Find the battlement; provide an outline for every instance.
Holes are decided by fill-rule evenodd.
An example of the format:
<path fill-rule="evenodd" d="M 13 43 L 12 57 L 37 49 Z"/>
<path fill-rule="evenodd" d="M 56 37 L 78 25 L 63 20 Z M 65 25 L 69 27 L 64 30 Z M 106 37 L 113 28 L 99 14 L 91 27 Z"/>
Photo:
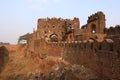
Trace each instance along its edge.
<path fill-rule="evenodd" d="M 48 42 L 47 41 L 46 46 L 48 50 L 49 51 L 45 51 L 52 54 L 55 53 L 62 53 L 59 55 L 63 57 L 62 58 L 69 62 L 73 64 L 78 64 L 83 65 L 87 67 L 88 67 L 93 70 L 96 74 L 101 75 L 101 74 L 111 77 L 119 78 L 119 77 L 118 73 L 119 74 L 118 70 L 120 69 L 119 63 L 120 59 L 120 39 L 116 39 L 115 41 L 111 39 L 89 39 L 91 40 L 77 41 L 73 41 L 57 42 Z M 101 72 L 101 71 L 103 68 L 105 72 Z"/>
<path fill-rule="evenodd" d="M 48 18 L 42 18 L 38 19 L 38 23 L 40 21 L 48 21 L 52 20 L 65 21 L 72 21 L 80 18 L 75 17 L 72 19 L 68 19 L 58 18 L 54 17 L 50 18 L 46 17 Z"/>
<path fill-rule="evenodd" d="M 78 64 L 82 65 L 81 64 L 87 67 L 88 67 L 93 70 L 96 74 L 101 75 L 101 74 L 106 76 L 118 79 L 119 77 L 119 73 L 120 67 L 119 63 L 120 59 L 120 39 L 117 39 L 116 41 L 109 39 L 105 39 L 101 40 L 93 40 L 87 41 L 75 42 L 77 43 L 73 42 L 69 43 L 70 42 L 63 44 L 65 45 L 60 45 L 63 46 L 63 52 L 62 57 L 67 61 L 68 61 L 73 64 Z M 101 71 L 102 69 L 102 73 Z"/>
<path fill-rule="evenodd" d="M 101 14 L 103 16 L 105 16 L 103 12 L 100 11 L 96 13 L 89 16 L 87 21 L 88 23 L 92 21 L 97 20 L 99 17 L 100 19 Z"/>
<path fill-rule="evenodd" d="M 38 29 L 42 27 L 42 25 L 45 29 L 46 26 L 49 26 L 51 29 L 54 25 L 54 27 L 58 26 L 61 27 L 65 26 L 64 27 L 66 26 L 67 28 L 67 25 L 74 25 L 72 24 L 77 23 L 77 27 L 79 27 L 79 18 L 75 17 L 72 19 L 65 19 L 53 17 L 54 18 L 42 18 L 38 19 Z"/>
<path fill-rule="evenodd" d="M 104 33 L 108 35 L 120 35 L 120 25 L 116 25 L 115 27 L 111 26 L 110 28 L 105 28 Z"/>
<path fill-rule="evenodd" d="M 50 48 L 50 46 L 54 46 L 66 48 L 78 48 L 80 51 L 80 49 L 88 51 L 86 50 L 98 50 L 101 51 L 99 50 L 104 51 L 117 51 L 118 48 L 115 47 L 117 46 L 117 47 L 120 45 L 119 41 L 120 43 L 120 40 L 119 40 L 116 42 L 111 39 L 107 39 L 95 40 L 89 39 L 91 40 L 77 41 L 72 41 L 58 42 L 47 42 L 47 44 Z"/>

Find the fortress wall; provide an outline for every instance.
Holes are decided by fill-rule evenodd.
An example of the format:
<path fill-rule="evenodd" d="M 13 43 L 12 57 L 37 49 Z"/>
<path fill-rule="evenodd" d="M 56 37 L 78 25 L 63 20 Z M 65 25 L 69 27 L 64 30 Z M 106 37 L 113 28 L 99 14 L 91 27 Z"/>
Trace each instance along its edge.
<path fill-rule="evenodd" d="M 74 17 L 74 19 L 69 19 L 55 18 L 46 18 L 38 19 L 37 31 L 37 35 L 40 35 L 38 37 L 39 39 L 47 37 L 45 38 L 51 38 L 51 35 L 55 34 L 56 35 L 57 35 L 58 40 L 61 41 L 62 41 L 63 37 L 64 36 L 66 36 L 64 34 L 66 33 L 66 29 L 68 29 L 70 27 L 79 29 L 80 23 L 78 18 Z"/>
<path fill-rule="evenodd" d="M 48 49 L 47 53 L 50 55 L 55 56 L 59 56 L 60 57 L 62 53 L 62 47 L 58 46 L 60 45 L 56 43 L 45 43 L 48 44 L 47 49 Z"/>
<path fill-rule="evenodd" d="M 58 46 L 60 45 L 56 43 L 47 43 L 43 40 L 36 40 L 34 44 L 35 54 L 39 56 L 41 55 L 39 54 L 46 54 L 50 56 L 61 56 L 62 51 L 62 47 Z"/>
<path fill-rule="evenodd" d="M 107 76 L 107 77 L 116 78 L 116 79 L 120 78 L 119 73 L 120 75 L 120 49 L 119 51 L 120 47 L 120 40 L 112 41 L 111 39 L 108 39 L 104 40 L 96 40 L 80 41 L 58 42 L 50 42 L 44 43 L 41 41 L 42 42 L 41 45 L 43 46 L 39 47 L 39 46 L 35 48 L 39 51 L 35 50 L 40 53 L 38 54 L 43 53 L 47 53 L 48 55 L 57 56 L 62 56 L 63 58 L 64 59 L 73 64 L 77 64 L 84 65 L 84 66 L 89 68 L 94 71 L 93 72 L 102 77 Z M 44 47 L 45 46 L 47 47 Z"/>
<path fill-rule="evenodd" d="M 29 35 L 28 34 L 27 47 L 29 53 L 29 51 L 39 56 L 42 54 L 47 54 L 51 56 L 62 56 L 64 59 L 73 64 L 78 64 L 83 65 L 90 68 L 98 75 L 102 76 L 103 78 L 103 75 L 106 76 L 118 79 L 119 78 L 120 79 L 120 37 L 119 39 L 120 33 L 120 26 L 118 25 L 114 28 L 112 27 L 108 29 L 106 28 L 105 30 L 105 17 L 104 13 L 100 12 L 98 12 L 88 17 L 88 19 L 87 24 L 80 29 L 79 30 L 80 23 L 78 18 L 74 18 L 73 20 L 68 19 L 54 18 L 38 19 L 38 21 L 37 30 L 33 33 Z M 64 42 L 61 42 L 65 36 L 64 34 L 68 32 L 67 31 L 70 27 L 74 28 L 74 34 L 72 35 L 76 35 L 76 39 L 74 40 L 79 40 L 77 41 L 72 41 L 68 39 L 65 39 L 68 41 Z M 56 35 L 58 39 L 58 42 L 52 42 L 51 35 Z M 70 35 L 71 34 L 67 35 L 69 37 Z M 78 41 L 80 40 L 82 40 L 82 41 Z M 95 35 L 94 33 L 95 31 Z"/>
<path fill-rule="evenodd" d="M 113 78 L 118 79 L 120 78 L 119 74 L 120 74 L 120 44 L 120 40 L 118 39 L 115 40 L 117 41 L 110 40 L 112 39 L 99 40 L 95 40 L 89 39 L 91 40 L 79 41 L 74 41 L 58 42 L 45 42 L 45 40 L 36 40 L 34 44 L 35 52 L 35 54 L 39 55 L 44 53 L 49 55 L 52 56 L 61 56 L 67 61 L 73 64 L 85 65 L 83 66 L 90 68 L 95 73 L 101 77 L 103 77 L 105 76 Z"/>
<path fill-rule="evenodd" d="M 28 34 L 27 37 L 27 54 L 30 54 L 34 52 L 34 33 L 30 34 Z"/>
<path fill-rule="evenodd" d="M 119 44 L 120 46 L 120 40 L 116 42 L 113 43 L 113 42 L 109 40 L 105 40 L 101 42 L 96 41 L 92 42 L 80 42 L 74 43 L 76 42 L 70 43 L 65 43 L 66 46 L 64 46 L 63 51 L 63 58 L 73 64 L 78 64 L 83 65 L 90 68 L 98 75 L 103 77 L 105 76 L 115 78 L 120 78 L 119 73 L 120 75 L 120 53 L 119 48 L 120 50 Z M 117 46 L 118 48 L 115 47 Z"/>
<path fill-rule="evenodd" d="M 107 29 L 107 27 L 104 31 L 104 33 L 108 35 L 120 35 L 120 25 L 116 25 L 115 27 L 111 27 Z"/>

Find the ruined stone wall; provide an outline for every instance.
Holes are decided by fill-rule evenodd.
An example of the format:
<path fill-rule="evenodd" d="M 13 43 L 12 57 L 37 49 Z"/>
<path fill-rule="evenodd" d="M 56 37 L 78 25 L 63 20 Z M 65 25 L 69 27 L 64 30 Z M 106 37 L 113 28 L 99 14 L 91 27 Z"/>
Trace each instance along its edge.
<path fill-rule="evenodd" d="M 98 12 L 94 14 L 93 14 L 88 17 L 87 24 L 82 27 L 83 29 L 85 26 L 88 33 L 92 33 L 103 34 L 104 33 L 105 25 L 106 27 L 105 20 L 105 16 L 103 12 Z M 94 31 L 94 32 L 93 33 L 93 31 Z"/>
<path fill-rule="evenodd" d="M 120 79 L 120 75 L 119 77 L 120 71 L 120 42 L 119 38 L 113 39 L 113 40 L 108 38 L 104 39 L 105 36 L 108 35 L 114 34 L 115 35 L 120 34 L 120 27 L 116 27 L 111 29 L 105 29 L 105 16 L 102 12 L 98 12 L 88 17 L 87 25 L 83 26 L 84 28 L 79 29 L 79 24 L 80 26 L 79 19 L 77 18 L 72 19 L 74 20 L 67 19 L 63 19 L 59 18 L 59 19 L 54 18 L 40 19 L 38 21 L 37 30 L 32 33 L 33 34 L 28 35 L 27 46 L 28 52 L 34 52 L 34 54 L 40 56 L 41 54 L 45 54 L 55 56 L 62 56 L 64 59 L 73 64 L 78 64 L 83 65 L 87 67 L 92 69 L 96 74 L 102 77 L 108 77 L 118 79 Z M 50 42 L 49 39 L 52 34 L 56 35 L 58 39 L 58 42 Z M 72 33 L 67 33 L 67 28 L 70 27 L 74 29 Z M 63 42 L 61 42 L 63 38 L 64 33 L 66 33 L 68 38 Z M 72 36 L 76 39 L 73 39 L 69 40 L 71 35 Z"/>
<path fill-rule="evenodd" d="M 79 20 L 78 18 L 74 18 L 73 20 L 68 19 L 54 18 L 48 18 L 44 19 L 38 19 L 37 32 L 38 38 L 37 36 L 38 39 L 45 38 L 45 37 L 49 39 L 50 37 L 50 35 L 54 34 L 58 36 L 58 40 L 61 41 L 63 37 L 63 34 L 67 33 L 66 32 L 66 28 L 69 27 L 75 28 L 79 28 L 80 25 Z"/>
<path fill-rule="evenodd" d="M 105 16 L 102 12 L 98 12 L 94 14 L 89 17 L 88 18 L 87 24 L 84 26 L 87 28 L 80 29 L 80 24 L 79 19 L 75 17 L 73 20 L 69 19 L 55 18 L 42 18 L 38 19 L 37 30 L 34 30 L 32 34 L 28 34 L 27 46 L 28 52 L 34 52 L 35 46 L 36 48 L 35 44 L 35 41 L 40 41 L 38 40 L 44 39 L 46 41 L 56 42 L 63 41 L 73 41 L 88 40 L 90 38 L 95 38 L 93 39 L 101 38 L 101 35 L 103 39 L 104 35 L 105 34 L 103 34 L 105 26 Z M 94 31 L 96 32 L 93 32 Z"/>
<path fill-rule="evenodd" d="M 49 43 L 46 42 L 42 39 L 38 40 L 36 40 L 34 44 L 36 44 L 34 46 L 35 50 L 34 54 L 40 56 L 42 54 L 46 54 L 50 56 L 53 56 L 60 57 L 62 53 L 62 47 L 58 45 L 60 44 L 57 44 L 57 42 L 47 42 Z"/>
<path fill-rule="evenodd" d="M 79 29 L 74 29 L 75 36 L 75 40 L 79 41 L 82 40 L 88 40 L 89 38 L 93 38 L 95 36 L 98 38 L 104 37 L 105 36 L 104 31 L 106 25 L 105 22 L 105 16 L 103 12 L 98 12 L 94 14 L 93 14 L 88 17 L 87 24 L 86 24 L 81 27 L 81 29 L 77 30 Z M 98 36 L 99 35 L 101 36 Z"/>
<path fill-rule="evenodd" d="M 108 39 L 102 40 L 104 39 L 95 40 L 89 39 L 91 40 L 80 41 L 64 42 L 49 42 L 45 44 L 46 46 L 46 47 L 45 51 L 51 55 L 60 54 L 58 55 L 64 57 L 62 58 L 69 62 L 73 64 L 85 65 L 83 66 L 90 68 L 97 75 L 104 78 L 105 77 L 116 79 L 120 79 L 120 50 L 119 51 L 120 47 L 120 40 L 118 39 L 115 40 L 117 41 L 110 40 L 112 39 Z"/>
<path fill-rule="evenodd" d="M 74 20 L 69 19 L 53 18 L 48 18 L 42 19 L 43 18 L 39 19 L 38 20 L 37 30 L 33 30 L 33 33 L 27 35 L 27 54 L 34 54 L 34 53 L 38 54 L 42 52 L 43 53 L 52 53 L 52 50 L 55 51 L 55 48 L 52 49 L 52 47 L 48 49 L 44 43 L 50 41 L 51 41 L 51 37 L 53 34 L 53 37 L 57 37 L 57 40 L 55 41 L 62 41 L 64 36 L 68 38 L 65 40 L 74 40 L 73 37 L 73 32 L 66 36 L 65 36 L 67 32 L 67 27 L 68 29 L 71 28 L 77 28 L 78 30 L 79 26 L 79 19 L 77 18 L 72 19 Z M 50 51 L 51 52 L 46 52 L 46 51 Z M 72 39 L 71 37 L 72 35 Z M 57 53 L 57 50 L 56 51 Z"/>
<path fill-rule="evenodd" d="M 105 34 L 110 35 L 120 35 L 120 25 L 116 25 L 115 27 L 106 28 L 104 31 Z"/>
<path fill-rule="evenodd" d="M 120 79 L 120 52 L 119 48 L 120 50 L 120 40 L 116 41 L 115 42 L 110 39 L 106 39 L 108 40 L 100 41 L 101 40 L 95 41 L 90 41 L 78 42 L 74 43 L 76 42 L 64 44 L 65 45 L 64 47 L 63 54 L 63 58 L 73 64 L 78 64 L 83 65 L 93 70 L 96 75 L 103 77 L 113 78 L 116 79 Z"/>
<path fill-rule="evenodd" d="M 27 37 L 27 52 L 29 53 L 33 53 L 34 51 L 34 43 L 35 37 L 35 33 L 30 33 L 32 34 L 28 34 Z"/>

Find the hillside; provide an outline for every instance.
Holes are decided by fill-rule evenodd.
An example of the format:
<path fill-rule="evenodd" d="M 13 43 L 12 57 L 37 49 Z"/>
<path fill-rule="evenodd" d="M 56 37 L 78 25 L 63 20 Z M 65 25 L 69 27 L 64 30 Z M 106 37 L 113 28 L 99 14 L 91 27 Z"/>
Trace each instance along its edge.
<path fill-rule="evenodd" d="M 9 52 L 9 59 L 5 66 L 0 75 L 0 80 L 32 80 L 30 79 L 35 80 L 37 80 L 37 78 L 42 78 L 44 80 L 60 80 L 60 78 L 65 78 L 65 80 L 75 80 L 86 79 L 84 80 L 89 79 L 94 79 L 99 78 L 92 73 L 92 71 L 86 68 L 82 65 L 72 65 L 69 63 L 63 60 L 59 57 L 47 56 L 43 58 L 42 58 L 35 56 L 25 56 L 26 46 L 24 45 L 20 46 L 16 45 L 18 46 L 6 46 Z"/>

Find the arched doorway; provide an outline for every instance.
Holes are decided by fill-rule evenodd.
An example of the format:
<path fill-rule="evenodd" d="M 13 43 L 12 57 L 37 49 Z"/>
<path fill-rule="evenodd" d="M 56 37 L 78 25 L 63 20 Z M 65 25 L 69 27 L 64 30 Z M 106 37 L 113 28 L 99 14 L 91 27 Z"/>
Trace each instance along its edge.
<path fill-rule="evenodd" d="M 54 33 L 50 35 L 50 41 L 53 42 L 58 42 L 58 35 Z"/>
<path fill-rule="evenodd" d="M 93 24 L 91 26 L 91 33 L 94 34 L 96 33 L 96 26 L 97 25 Z"/>

